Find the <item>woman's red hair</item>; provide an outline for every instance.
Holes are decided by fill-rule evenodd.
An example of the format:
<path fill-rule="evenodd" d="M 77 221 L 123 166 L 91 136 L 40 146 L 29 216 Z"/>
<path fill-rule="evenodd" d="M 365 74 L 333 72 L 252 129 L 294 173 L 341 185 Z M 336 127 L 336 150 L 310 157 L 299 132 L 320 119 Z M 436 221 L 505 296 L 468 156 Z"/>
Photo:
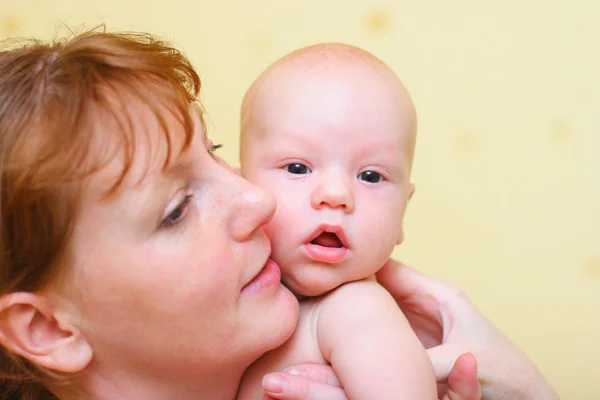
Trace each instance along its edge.
<path fill-rule="evenodd" d="M 59 272 L 77 213 L 78 192 L 84 180 L 107 162 L 95 154 L 92 144 L 103 140 L 101 129 L 93 129 L 107 117 L 121 122 L 119 148 L 126 154 L 121 178 L 114 183 L 115 190 L 126 174 L 136 151 L 135 142 L 130 123 L 122 124 L 124 109 L 113 99 L 118 98 L 139 102 L 153 112 L 164 132 L 167 149 L 167 162 L 172 153 L 170 132 L 166 128 L 164 112 L 174 113 L 185 129 L 184 149 L 192 140 L 193 125 L 189 110 L 196 103 L 200 88 L 200 79 L 187 58 L 168 44 L 146 34 L 131 33 L 117 34 L 94 30 L 68 39 L 47 43 L 31 40 L 14 45 L 14 41 L 3 43 L 0 48 L 0 179 L 2 192 L 0 202 L 0 296 L 17 291 L 37 292 Z M 52 398 L 40 383 L 41 373 L 34 365 L 0 347 L 0 392 L 12 399 L 40 399 Z"/>

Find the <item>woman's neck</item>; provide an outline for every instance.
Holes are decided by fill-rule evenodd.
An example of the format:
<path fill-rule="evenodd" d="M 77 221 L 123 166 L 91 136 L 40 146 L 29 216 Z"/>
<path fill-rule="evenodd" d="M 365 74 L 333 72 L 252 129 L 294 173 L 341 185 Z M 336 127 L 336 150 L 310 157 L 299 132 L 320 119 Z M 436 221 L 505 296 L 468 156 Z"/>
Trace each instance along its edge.
<path fill-rule="evenodd" d="M 167 400 L 171 399 L 184 400 L 200 400 L 204 399 L 217 400 L 234 400 L 244 371 L 243 367 L 236 370 L 232 367 L 218 371 L 214 368 L 204 373 L 197 371 L 193 376 L 187 371 L 181 371 L 181 374 L 169 374 L 168 376 L 159 374 L 141 374 L 137 371 L 117 371 L 113 370 L 108 373 L 92 371 L 83 376 L 81 382 L 85 393 L 89 393 L 90 400 L 131 400 L 135 399 L 152 400 Z M 64 387 L 56 387 L 54 391 L 60 399 L 69 400 L 87 398 L 79 394 L 73 397 L 73 391 L 66 392 Z"/>

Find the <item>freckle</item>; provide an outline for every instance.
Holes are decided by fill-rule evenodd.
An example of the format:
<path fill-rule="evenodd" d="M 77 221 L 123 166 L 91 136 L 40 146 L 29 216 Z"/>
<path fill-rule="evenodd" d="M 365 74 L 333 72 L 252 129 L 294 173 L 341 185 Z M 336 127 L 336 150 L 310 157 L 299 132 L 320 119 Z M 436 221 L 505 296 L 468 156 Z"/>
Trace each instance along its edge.
<path fill-rule="evenodd" d="M 465 153 L 473 151 L 476 146 L 477 142 L 475 137 L 472 133 L 468 132 L 464 132 L 456 135 L 455 139 L 455 143 L 459 151 Z"/>
<path fill-rule="evenodd" d="M 382 35 L 388 33 L 391 27 L 391 16 L 388 12 L 382 11 L 372 11 L 366 15 L 366 29 L 371 33 Z"/>
<path fill-rule="evenodd" d="M 20 29 L 21 24 L 18 18 L 9 16 L 6 16 L 1 20 L 0 25 L 0 30 L 3 35 L 7 35 L 7 36 L 16 34 Z"/>
<path fill-rule="evenodd" d="M 587 275 L 593 278 L 600 278 L 600 259 L 595 259 L 593 258 L 588 261 L 586 265 L 586 269 Z"/>
<path fill-rule="evenodd" d="M 568 139 L 571 135 L 571 133 L 567 124 L 562 122 L 559 122 L 554 125 L 551 129 L 550 133 L 552 138 L 558 141 L 564 141 Z"/>

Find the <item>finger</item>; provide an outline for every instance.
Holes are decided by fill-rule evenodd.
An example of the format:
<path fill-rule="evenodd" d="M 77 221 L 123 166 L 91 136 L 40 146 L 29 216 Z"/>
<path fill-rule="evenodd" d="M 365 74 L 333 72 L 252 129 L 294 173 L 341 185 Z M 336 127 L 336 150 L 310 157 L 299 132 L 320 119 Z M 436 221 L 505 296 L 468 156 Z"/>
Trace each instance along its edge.
<path fill-rule="evenodd" d="M 302 364 L 285 369 L 284 372 L 293 375 L 308 379 L 314 382 L 320 383 L 332 386 L 342 387 L 342 386 L 331 366 L 319 364 Z"/>
<path fill-rule="evenodd" d="M 458 357 L 448 376 L 448 391 L 443 400 L 480 400 L 482 395 L 481 390 L 481 386 L 478 379 L 477 372 L 477 363 L 475 357 L 470 353 L 466 353 Z"/>
<path fill-rule="evenodd" d="M 297 400 L 348 400 L 347 396 L 342 388 L 312 381 L 301 377 L 285 373 L 275 373 L 266 375 L 263 379 L 263 387 L 267 395 L 274 399 Z"/>
<path fill-rule="evenodd" d="M 473 307 L 468 298 L 463 291 L 456 287 L 429 277 L 397 261 L 390 259 L 376 274 L 377 279 L 380 284 L 385 287 L 401 306 L 418 305 L 426 314 L 431 315 L 447 314 L 452 315 L 465 312 L 465 310 L 472 311 Z"/>
<path fill-rule="evenodd" d="M 435 280 L 417 271 L 412 268 L 397 261 L 390 259 L 376 274 L 378 282 L 388 290 L 395 298 L 419 297 L 417 298 L 426 297 L 430 298 L 440 291 L 444 292 L 448 292 L 448 286 L 441 282 Z"/>

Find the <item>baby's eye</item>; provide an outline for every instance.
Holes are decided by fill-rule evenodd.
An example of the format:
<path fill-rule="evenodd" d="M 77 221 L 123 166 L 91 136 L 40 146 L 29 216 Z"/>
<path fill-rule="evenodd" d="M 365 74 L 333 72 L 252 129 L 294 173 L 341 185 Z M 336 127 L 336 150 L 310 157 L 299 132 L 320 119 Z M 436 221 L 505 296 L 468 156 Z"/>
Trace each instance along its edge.
<path fill-rule="evenodd" d="M 310 169 L 305 165 L 300 163 L 293 163 L 286 166 L 285 167 L 286 171 L 292 174 L 307 174 L 311 173 Z"/>
<path fill-rule="evenodd" d="M 363 172 L 358 175 L 358 179 L 366 182 L 373 183 L 377 183 L 382 181 L 383 177 L 379 173 L 372 171 L 366 171 L 364 172 Z"/>

